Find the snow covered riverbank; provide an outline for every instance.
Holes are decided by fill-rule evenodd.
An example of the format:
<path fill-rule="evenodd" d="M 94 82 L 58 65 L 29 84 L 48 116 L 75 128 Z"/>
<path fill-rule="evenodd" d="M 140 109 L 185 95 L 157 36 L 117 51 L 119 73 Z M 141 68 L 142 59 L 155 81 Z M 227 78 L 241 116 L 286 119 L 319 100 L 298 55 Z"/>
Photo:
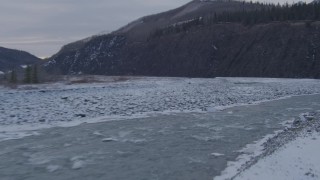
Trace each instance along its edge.
<path fill-rule="evenodd" d="M 278 138 L 284 142 L 273 144 L 275 151 L 270 154 L 266 156 L 261 158 L 257 163 L 247 169 L 234 178 L 236 180 L 253 180 L 251 179 L 269 180 L 271 176 L 273 180 L 302 180 L 300 179 L 308 180 L 315 180 L 320 178 L 320 158 L 319 154 L 320 144 L 320 120 L 318 115 L 317 119 L 311 119 L 311 122 L 303 127 L 296 127 L 298 132 L 295 136 L 291 133 L 287 133 L 286 136 L 290 136 L 291 141 L 286 142 L 286 138 L 282 137 Z"/>
<path fill-rule="evenodd" d="M 273 154 L 262 159 L 256 164 L 235 178 L 235 180 L 252 180 L 256 179 L 263 180 L 268 180 L 271 178 L 274 180 L 316 180 L 320 178 L 320 167 L 319 163 L 320 161 L 319 151 L 320 147 L 320 134 L 317 132 L 313 132 L 315 133 L 305 135 L 300 137 L 286 145 Z"/>
<path fill-rule="evenodd" d="M 227 179 L 244 180 L 251 180 L 256 179 L 267 180 L 271 178 L 277 180 L 310 179 L 319 179 L 320 175 L 320 171 L 318 151 L 320 147 L 320 118 L 319 114 L 320 110 L 316 110 L 315 112 L 309 113 L 304 113 L 300 114 L 300 117 L 296 118 L 290 122 L 286 122 L 287 126 L 284 130 L 277 131 L 274 135 L 269 135 L 254 144 L 250 144 L 244 149 L 255 149 L 251 154 L 243 154 L 237 158 L 237 161 L 229 163 L 228 167 L 223 171 L 221 176 L 214 177 L 214 180 L 223 180 Z M 240 151 L 245 152 L 245 150 Z"/>
<path fill-rule="evenodd" d="M 29 88 L 23 86 L 16 90 L 0 88 L 0 98 L 1 102 L 0 111 L 0 131 L 2 131 L 0 139 L 17 138 L 20 136 L 31 135 L 35 132 L 23 133 L 15 133 L 23 130 L 36 129 L 59 126 L 70 126 L 79 124 L 85 122 L 94 122 L 141 117 L 155 113 L 186 112 L 211 112 L 223 107 L 232 106 L 238 104 L 248 104 L 277 99 L 290 96 L 297 95 L 320 93 L 320 81 L 316 80 L 272 79 L 248 78 L 227 78 L 205 79 L 175 78 L 135 78 L 124 82 L 69 85 L 59 84 L 40 85 Z"/>

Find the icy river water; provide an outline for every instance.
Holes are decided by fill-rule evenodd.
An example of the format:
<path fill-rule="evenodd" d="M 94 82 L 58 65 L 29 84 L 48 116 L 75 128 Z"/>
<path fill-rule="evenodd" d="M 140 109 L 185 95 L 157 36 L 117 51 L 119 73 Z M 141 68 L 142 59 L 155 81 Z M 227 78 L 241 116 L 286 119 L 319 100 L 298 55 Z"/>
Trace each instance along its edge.
<path fill-rule="evenodd" d="M 221 111 L 202 113 L 179 113 L 167 115 L 156 115 L 152 117 L 118 121 L 114 121 L 80 125 L 75 127 L 46 129 L 39 131 L 40 135 L 27 137 L 20 139 L 0 142 L 0 180 L 65 180 L 69 179 L 86 180 L 90 179 L 99 180 L 115 180 L 119 179 L 144 180 L 157 179 L 166 180 L 170 179 L 193 180 L 208 180 L 219 175 L 227 166 L 227 161 L 233 161 L 241 154 L 239 150 L 244 148 L 248 144 L 252 143 L 275 131 L 283 128 L 283 122 L 294 118 L 298 118 L 301 113 L 320 110 L 320 95 L 295 96 L 287 99 L 265 102 L 258 105 L 248 105 L 229 108 Z"/>

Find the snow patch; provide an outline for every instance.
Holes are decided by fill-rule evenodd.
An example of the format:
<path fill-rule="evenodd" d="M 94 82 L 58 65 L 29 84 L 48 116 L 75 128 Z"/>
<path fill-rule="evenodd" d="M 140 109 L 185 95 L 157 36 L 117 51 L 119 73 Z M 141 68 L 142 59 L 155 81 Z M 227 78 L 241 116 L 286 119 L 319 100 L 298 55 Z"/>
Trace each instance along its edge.
<path fill-rule="evenodd" d="M 75 170 L 77 170 L 85 167 L 86 162 L 84 161 L 82 156 L 77 156 L 73 157 L 69 160 L 72 162 L 72 166 L 71 168 Z"/>
<path fill-rule="evenodd" d="M 52 173 L 60 169 L 61 167 L 57 165 L 48 165 L 50 166 L 46 166 L 48 167 L 46 168 L 48 172 Z"/>
<path fill-rule="evenodd" d="M 211 153 L 211 155 L 217 157 L 224 156 L 224 154 L 218 153 Z"/>

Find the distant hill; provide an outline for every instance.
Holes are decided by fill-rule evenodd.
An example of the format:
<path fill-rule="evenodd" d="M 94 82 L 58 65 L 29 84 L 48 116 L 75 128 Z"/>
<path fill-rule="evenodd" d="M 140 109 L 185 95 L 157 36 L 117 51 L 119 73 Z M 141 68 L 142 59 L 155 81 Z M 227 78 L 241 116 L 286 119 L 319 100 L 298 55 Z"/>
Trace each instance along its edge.
<path fill-rule="evenodd" d="M 194 0 L 189 3 L 174 10 L 141 18 L 107 35 L 95 36 L 66 45 L 45 64 L 46 68 L 52 72 L 60 72 L 64 74 L 88 74 L 123 75 L 170 76 L 205 77 L 226 76 L 278 77 L 297 77 L 320 78 L 320 14 L 320 5 L 316 3 L 309 4 L 299 3 L 292 6 L 285 6 L 281 7 L 276 5 L 235 1 L 225 0 Z"/>
<path fill-rule="evenodd" d="M 41 62 L 41 59 L 27 52 L 18 50 L 10 49 L 2 47 L 0 47 L 0 71 L 4 72 L 18 67 L 20 68 L 21 65 L 29 65 Z"/>

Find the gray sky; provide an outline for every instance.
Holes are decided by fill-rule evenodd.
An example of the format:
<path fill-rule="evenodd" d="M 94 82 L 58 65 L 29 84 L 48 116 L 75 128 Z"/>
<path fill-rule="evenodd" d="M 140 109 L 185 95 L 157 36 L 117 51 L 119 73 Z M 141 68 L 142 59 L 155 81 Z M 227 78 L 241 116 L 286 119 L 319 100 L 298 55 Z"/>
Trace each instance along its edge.
<path fill-rule="evenodd" d="M 40 57 L 45 57 L 50 56 L 55 53 L 65 44 L 102 32 L 109 32 L 117 29 L 138 18 L 143 16 L 160 12 L 178 7 L 192 0 L 0 0 L 0 46 L 28 51 L 33 54 Z M 311 0 L 307 0 L 309 3 Z"/>

